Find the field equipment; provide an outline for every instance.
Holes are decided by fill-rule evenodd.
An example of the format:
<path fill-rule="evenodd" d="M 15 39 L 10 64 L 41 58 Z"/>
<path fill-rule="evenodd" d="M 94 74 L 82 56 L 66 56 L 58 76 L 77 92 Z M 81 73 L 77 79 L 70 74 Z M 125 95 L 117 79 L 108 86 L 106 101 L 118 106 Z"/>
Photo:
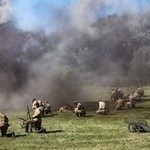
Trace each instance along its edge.
<path fill-rule="evenodd" d="M 150 126 L 148 126 L 148 124 L 145 120 L 141 120 L 135 121 L 131 119 L 125 119 L 124 122 L 125 123 L 129 124 L 128 125 L 128 130 L 131 132 L 150 132 Z"/>
<path fill-rule="evenodd" d="M 18 118 L 23 121 L 21 124 L 21 128 L 25 128 L 26 122 L 27 120 L 31 120 L 32 119 L 30 113 L 28 105 L 27 106 L 27 119 L 25 119 L 21 117 Z M 30 132 L 32 132 L 32 128 L 34 127 L 31 123 L 30 125 Z"/>

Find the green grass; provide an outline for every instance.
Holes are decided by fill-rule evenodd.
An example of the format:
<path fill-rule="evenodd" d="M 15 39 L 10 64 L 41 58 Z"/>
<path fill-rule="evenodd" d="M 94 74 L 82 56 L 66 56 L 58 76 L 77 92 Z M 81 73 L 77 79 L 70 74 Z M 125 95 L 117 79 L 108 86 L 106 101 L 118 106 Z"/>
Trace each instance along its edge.
<path fill-rule="evenodd" d="M 118 150 L 148 150 L 150 146 L 150 133 L 132 133 L 128 131 L 128 124 L 124 123 L 124 120 L 126 117 L 135 120 L 143 119 L 147 121 L 150 126 L 150 96 L 147 96 L 143 101 L 137 104 L 137 108 L 128 110 L 129 109 L 125 108 L 121 111 L 115 111 L 115 105 L 112 104 L 110 107 L 110 115 L 100 115 L 95 113 L 96 110 L 91 111 L 87 111 L 87 116 L 82 118 L 78 118 L 72 113 L 61 114 L 57 114 L 57 112 L 53 112 L 53 117 L 47 117 L 43 118 L 43 122 L 42 126 L 46 128 L 49 133 L 45 134 L 29 133 L 28 135 L 25 134 L 23 129 L 21 129 L 21 125 L 22 121 L 17 118 L 22 117 L 26 118 L 26 112 L 5 112 L 8 117 L 9 117 L 11 126 L 7 132 L 14 131 L 17 137 L 12 138 L 0 137 L 0 150 L 43 150 L 47 149 L 52 150 L 58 149 L 56 150 L 111 150 L 109 149 Z M 149 88 L 145 88 L 146 93 L 144 94 L 148 95 Z"/>

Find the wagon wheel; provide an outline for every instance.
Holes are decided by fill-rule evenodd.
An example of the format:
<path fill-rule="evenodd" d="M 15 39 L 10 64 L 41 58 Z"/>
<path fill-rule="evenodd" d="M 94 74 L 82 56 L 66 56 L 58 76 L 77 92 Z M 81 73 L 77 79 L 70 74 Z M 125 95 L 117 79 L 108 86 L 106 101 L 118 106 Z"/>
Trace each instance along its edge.
<path fill-rule="evenodd" d="M 138 120 L 138 123 L 143 124 L 147 126 L 148 126 L 148 125 L 147 121 L 143 120 Z"/>
<path fill-rule="evenodd" d="M 139 123 L 133 122 L 131 122 L 128 126 L 128 130 L 131 132 L 139 132 L 140 131 L 140 127 Z"/>

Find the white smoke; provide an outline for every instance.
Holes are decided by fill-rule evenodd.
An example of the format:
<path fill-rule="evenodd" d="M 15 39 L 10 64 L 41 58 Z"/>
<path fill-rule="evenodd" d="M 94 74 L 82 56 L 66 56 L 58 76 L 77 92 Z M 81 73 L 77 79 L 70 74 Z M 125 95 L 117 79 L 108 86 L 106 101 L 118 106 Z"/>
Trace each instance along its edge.
<path fill-rule="evenodd" d="M 0 24 L 3 23 L 7 22 L 10 18 L 11 14 L 11 8 L 10 1 L 8 0 L 1 0 L 0 3 Z"/>
<path fill-rule="evenodd" d="M 73 1 L 66 7 L 62 1 L 63 5 L 58 7 L 58 0 L 23 0 L 15 1 L 12 5 L 12 9 L 10 6 L 9 0 L 2 0 L 6 5 L 0 7 L 0 23 L 6 22 L 12 15 L 14 20 L 16 27 L 24 31 L 37 32 L 42 29 L 48 37 L 52 32 L 57 31 L 57 34 L 59 34 L 60 40 L 54 49 L 54 50 L 48 48 L 46 52 L 36 60 L 31 62 L 28 68 L 28 79 L 23 88 L 22 88 L 15 93 L 9 94 L 9 96 L 3 94 L 1 97 L 2 106 L 5 100 L 10 100 L 10 104 L 15 108 L 18 108 L 18 106 L 24 106 L 24 104 L 30 104 L 33 98 L 37 98 L 43 100 L 47 100 L 51 102 L 51 104 L 62 103 L 62 100 L 66 102 L 81 99 L 82 95 L 82 86 L 80 82 L 83 78 L 85 80 L 92 78 L 93 81 L 95 77 L 99 78 L 99 75 L 96 76 L 95 69 L 93 72 L 88 69 L 85 71 L 88 66 L 85 62 L 92 61 L 96 61 L 89 56 L 93 53 L 85 47 L 82 50 L 82 45 L 81 48 L 81 53 L 77 55 L 74 50 L 80 48 L 81 43 L 80 39 L 88 37 L 92 40 L 97 38 L 99 33 L 97 29 L 90 24 L 95 21 L 95 19 L 114 13 L 121 14 L 125 11 L 143 11 L 139 4 L 143 4 L 133 0 L 77 0 Z M 42 51 L 43 49 L 43 45 L 32 38 L 27 40 L 23 45 L 21 50 L 25 51 L 34 45 Z M 116 66 L 111 63 L 112 67 L 115 71 L 111 74 L 117 78 L 117 70 Z M 105 82 L 105 80 L 109 81 L 112 78 L 107 77 L 103 77 L 100 82 Z M 147 10 L 148 6 L 144 5 L 145 10 Z M 22 58 L 23 61 L 29 61 L 25 59 L 27 58 Z M 84 99 L 87 97 L 83 93 Z M 138 22 L 134 22 L 136 26 Z M 105 30 L 103 34 L 107 33 Z M 48 40 L 49 43 L 52 40 Z M 86 59 L 88 61 L 82 61 Z"/>

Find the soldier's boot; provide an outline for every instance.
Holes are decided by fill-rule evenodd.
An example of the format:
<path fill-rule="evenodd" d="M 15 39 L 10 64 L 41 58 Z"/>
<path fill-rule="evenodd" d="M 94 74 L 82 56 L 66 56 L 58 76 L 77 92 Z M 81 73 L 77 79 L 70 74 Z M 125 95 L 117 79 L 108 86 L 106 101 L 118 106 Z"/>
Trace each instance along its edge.
<path fill-rule="evenodd" d="M 7 132 L 6 137 L 15 137 L 15 133 L 13 132 L 9 133 L 8 134 Z"/>
<path fill-rule="evenodd" d="M 41 127 L 41 129 L 37 132 L 40 133 L 46 133 L 46 129 Z"/>

